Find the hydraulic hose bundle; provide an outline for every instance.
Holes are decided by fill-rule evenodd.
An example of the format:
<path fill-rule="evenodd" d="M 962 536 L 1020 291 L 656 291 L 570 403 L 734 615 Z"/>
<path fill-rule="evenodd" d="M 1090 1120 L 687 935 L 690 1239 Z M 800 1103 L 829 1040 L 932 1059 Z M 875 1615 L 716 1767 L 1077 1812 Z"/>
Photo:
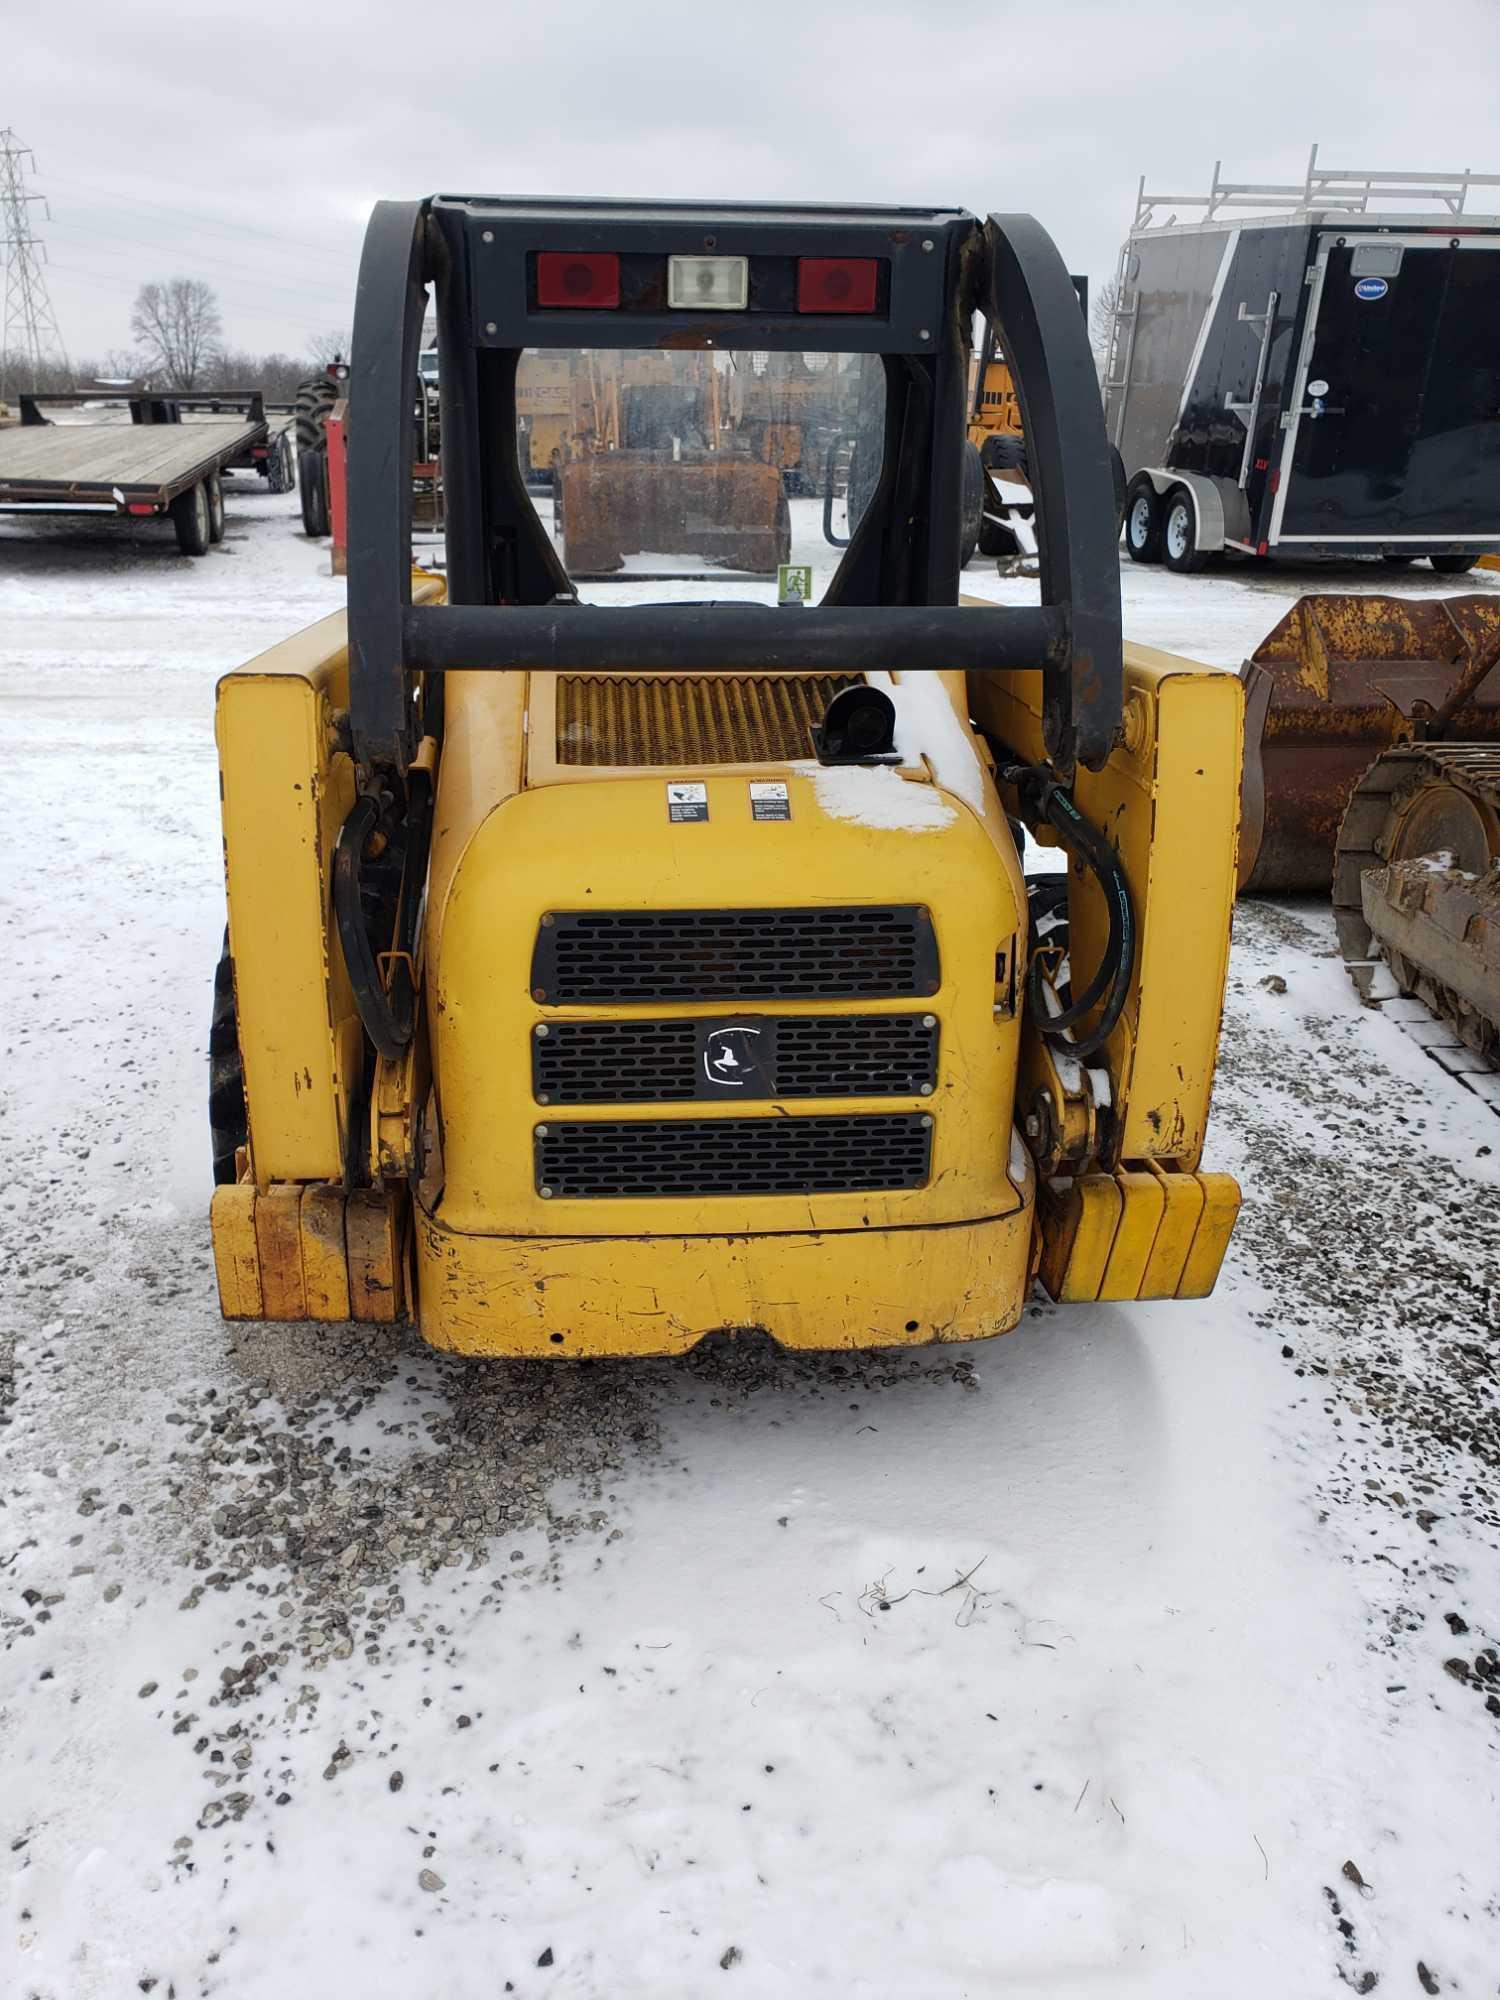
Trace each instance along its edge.
<path fill-rule="evenodd" d="M 1070 1054 L 1090 1056 L 1103 1046 L 1119 1020 L 1128 994 L 1136 957 L 1136 928 L 1128 886 L 1120 860 L 1101 830 L 1086 821 L 1062 782 L 1043 766 L 1011 764 L 1000 766 L 999 778 L 1014 788 L 1031 816 L 1052 826 L 1070 855 L 1094 874 L 1105 900 L 1109 929 L 1100 964 L 1085 990 L 1059 1011 L 1050 1011 L 1044 980 L 1057 951 L 1032 952 L 1027 991 L 1034 1025 L 1045 1038 L 1065 1043 Z M 1075 1036 L 1078 1024 L 1102 1001 L 1102 1008 L 1093 1027 Z"/>
<path fill-rule="evenodd" d="M 404 815 L 384 788 L 361 793 L 341 827 L 333 859 L 333 902 L 341 945 L 360 1019 L 378 1055 L 388 1060 L 398 1060 L 412 1039 L 416 1012 L 415 962 L 432 824 L 433 793 L 430 770 L 414 763 L 406 773 L 407 797 Z M 371 931 L 392 938 L 391 950 L 377 955 L 371 944 Z M 366 861 L 379 862 L 385 884 L 366 878 Z"/>

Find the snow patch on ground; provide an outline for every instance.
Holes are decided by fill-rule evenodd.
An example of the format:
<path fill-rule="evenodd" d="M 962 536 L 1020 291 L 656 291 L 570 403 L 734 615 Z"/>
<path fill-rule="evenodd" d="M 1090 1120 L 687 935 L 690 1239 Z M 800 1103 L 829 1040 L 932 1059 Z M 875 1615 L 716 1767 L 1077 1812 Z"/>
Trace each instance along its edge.
<path fill-rule="evenodd" d="M 1500 1316 L 1500 1126 L 1386 1017 L 1361 1008 L 1337 958 L 1326 905 L 1241 905 L 1209 1162 L 1240 1174 L 1247 1204 L 1221 1289 L 1207 1302 L 1077 1310 L 1033 1302 L 1015 1334 L 973 1347 L 796 1358 L 742 1340 L 672 1363 L 516 1368 L 464 1364 L 380 1330 L 227 1328 L 217 1313 L 207 1235 L 206 1026 L 223 916 L 211 697 L 217 674 L 342 601 L 326 555 L 295 532 L 293 504 L 234 484 L 225 547 L 194 563 L 157 526 L 0 529 L 0 698 L 14 867 L 0 881 L 9 950 L 0 964 L 0 1864 L 0 1994 L 59 2000 L 356 1992 L 365 1999 L 698 2000 L 706 1993 L 882 2000 L 1250 2000 L 1362 1990 L 1492 1992 L 1500 1950 L 1495 1653 L 1500 1564 L 1492 1329 Z M 1306 583 L 1125 568 L 1130 635 L 1234 667 Z M 935 790 L 877 769 L 862 788 L 944 803 Z"/>

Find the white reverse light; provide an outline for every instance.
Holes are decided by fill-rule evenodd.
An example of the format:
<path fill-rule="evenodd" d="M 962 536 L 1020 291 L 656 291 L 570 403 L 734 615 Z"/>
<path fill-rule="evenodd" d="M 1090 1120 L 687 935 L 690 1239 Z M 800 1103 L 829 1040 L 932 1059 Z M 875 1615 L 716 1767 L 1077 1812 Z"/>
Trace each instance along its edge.
<path fill-rule="evenodd" d="M 748 300 L 748 258 L 674 255 L 669 258 L 669 305 L 672 309 L 745 310 Z"/>

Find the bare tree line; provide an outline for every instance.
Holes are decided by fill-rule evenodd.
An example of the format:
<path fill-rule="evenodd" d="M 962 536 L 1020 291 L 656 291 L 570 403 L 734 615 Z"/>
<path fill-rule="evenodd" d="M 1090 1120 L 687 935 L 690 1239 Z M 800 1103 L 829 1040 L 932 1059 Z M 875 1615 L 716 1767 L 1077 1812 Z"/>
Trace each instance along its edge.
<path fill-rule="evenodd" d="M 135 384 L 156 388 L 203 391 L 261 388 L 270 401 L 291 401 L 300 382 L 349 350 L 349 334 L 337 328 L 308 334 L 304 353 L 258 353 L 226 344 L 217 294 L 204 280 L 178 276 L 141 285 L 130 314 L 131 348 L 110 350 L 95 359 L 76 359 L 69 368 L 45 367 L 38 372 L 37 389 L 46 392 Z M 31 381 L 30 359 L 0 353 L 0 380 Z"/>

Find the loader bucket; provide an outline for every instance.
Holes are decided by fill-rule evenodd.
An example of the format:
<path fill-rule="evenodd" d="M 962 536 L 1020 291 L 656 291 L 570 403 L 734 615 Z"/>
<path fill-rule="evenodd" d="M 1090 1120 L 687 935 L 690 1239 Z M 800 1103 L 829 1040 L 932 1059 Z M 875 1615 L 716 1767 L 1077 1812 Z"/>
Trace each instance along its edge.
<path fill-rule="evenodd" d="M 693 570 L 704 567 L 770 575 L 790 556 L 790 517 L 780 471 L 773 465 L 725 451 L 682 460 L 653 452 L 617 451 L 574 460 L 562 465 L 559 480 L 564 565 L 573 577 L 617 574 L 628 557 L 645 556 L 642 573 Z"/>
<path fill-rule="evenodd" d="M 1500 673 L 1489 672 L 1449 716 L 1441 713 L 1468 673 L 1500 645 L 1500 593 L 1427 600 L 1322 592 L 1301 597 L 1241 668 L 1247 699 L 1239 861 L 1239 891 L 1324 890 L 1331 886 L 1335 840 L 1341 816 L 1358 779 L 1375 757 L 1395 743 L 1440 734 L 1450 740 L 1500 741 Z"/>

